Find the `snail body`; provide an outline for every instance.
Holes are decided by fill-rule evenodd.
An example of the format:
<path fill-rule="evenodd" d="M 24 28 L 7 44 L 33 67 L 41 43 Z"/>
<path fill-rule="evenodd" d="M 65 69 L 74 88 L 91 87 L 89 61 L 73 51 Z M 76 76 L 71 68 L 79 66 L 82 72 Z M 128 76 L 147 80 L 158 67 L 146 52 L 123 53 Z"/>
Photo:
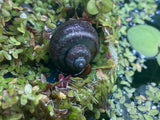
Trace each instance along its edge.
<path fill-rule="evenodd" d="M 97 33 L 90 23 L 86 21 L 76 20 L 69 20 L 58 27 L 54 32 L 51 39 L 50 44 L 50 54 L 54 64 L 63 72 L 70 74 L 79 74 L 83 72 L 86 68 L 91 60 L 95 57 L 97 53 L 99 48 L 99 44 L 98 37 Z"/>

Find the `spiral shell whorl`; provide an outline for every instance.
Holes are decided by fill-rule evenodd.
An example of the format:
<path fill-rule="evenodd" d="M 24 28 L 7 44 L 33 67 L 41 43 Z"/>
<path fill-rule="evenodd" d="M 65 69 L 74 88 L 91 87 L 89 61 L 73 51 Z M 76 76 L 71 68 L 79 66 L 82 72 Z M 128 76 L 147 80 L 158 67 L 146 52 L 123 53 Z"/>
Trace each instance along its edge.
<path fill-rule="evenodd" d="M 79 45 L 72 46 L 74 47 L 70 49 L 66 57 L 65 58 L 67 66 L 70 66 L 68 67 L 76 72 L 74 73 L 77 73 L 84 70 L 89 63 L 91 59 L 91 54 L 89 50 L 86 46 L 82 44 L 77 44 Z"/>
<path fill-rule="evenodd" d="M 86 21 L 76 20 L 71 20 L 64 23 L 59 27 L 54 32 L 50 42 L 50 54 L 52 59 L 54 63 L 58 68 L 64 72 L 71 74 L 75 74 L 80 72 L 85 69 L 85 68 L 93 58 L 94 58 L 98 51 L 99 47 L 99 43 L 97 34 L 95 30 L 90 23 Z"/>

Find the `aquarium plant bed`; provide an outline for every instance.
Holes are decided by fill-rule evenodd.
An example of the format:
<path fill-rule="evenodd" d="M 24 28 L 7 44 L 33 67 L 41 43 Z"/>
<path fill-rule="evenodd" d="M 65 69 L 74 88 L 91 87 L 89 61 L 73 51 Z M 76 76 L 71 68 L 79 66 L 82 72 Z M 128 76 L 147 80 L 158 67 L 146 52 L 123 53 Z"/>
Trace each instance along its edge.
<path fill-rule="evenodd" d="M 160 56 L 159 52 L 160 38 L 160 34 L 157 20 L 160 15 L 159 8 L 160 1 L 156 0 L 36 0 L 0 0 L 0 120 L 57 120 L 93 120 L 97 119 L 102 120 L 156 120 L 160 119 L 160 76 L 159 72 Z M 86 72 L 76 75 L 63 72 L 56 67 L 52 59 L 53 55 L 49 47 L 52 37 L 56 29 L 68 20 L 74 20 L 87 21 L 97 32 L 99 43 L 99 47 L 97 55 L 91 62 Z M 152 73 L 151 75 L 146 77 L 147 73 Z M 71 44 L 69 42 L 66 47 Z"/>

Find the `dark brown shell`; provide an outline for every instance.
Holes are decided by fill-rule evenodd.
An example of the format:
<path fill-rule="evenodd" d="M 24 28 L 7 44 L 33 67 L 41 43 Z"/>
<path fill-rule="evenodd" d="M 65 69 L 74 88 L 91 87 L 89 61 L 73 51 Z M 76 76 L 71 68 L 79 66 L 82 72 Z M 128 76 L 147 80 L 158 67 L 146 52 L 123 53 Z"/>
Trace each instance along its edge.
<path fill-rule="evenodd" d="M 63 72 L 70 74 L 78 74 L 82 72 L 86 68 L 90 61 L 94 58 L 98 51 L 99 47 L 99 43 L 97 33 L 90 23 L 86 21 L 76 20 L 69 20 L 58 27 L 53 34 L 53 35 L 50 42 L 50 54 L 53 61 L 56 66 Z"/>

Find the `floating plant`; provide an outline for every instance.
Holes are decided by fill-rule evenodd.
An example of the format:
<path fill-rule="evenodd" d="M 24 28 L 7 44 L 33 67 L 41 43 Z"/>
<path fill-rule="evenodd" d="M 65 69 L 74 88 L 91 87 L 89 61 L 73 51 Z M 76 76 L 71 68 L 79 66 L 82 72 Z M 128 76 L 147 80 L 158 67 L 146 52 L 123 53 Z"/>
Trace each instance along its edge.
<path fill-rule="evenodd" d="M 116 119 L 123 120 L 137 119 L 144 120 L 151 120 L 158 119 L 160 118 L 159 109 L 159 104 L 158 104 L 147 96 L 147 95 L 151 96 L 154 95 L 156 100 L 159 99 L 159 95 L 154 93 L 153 91 L 159 91 L 159 84 L 157 85 L 154 83 L 148 83 L 147 85 L 143 84 L 142 86 L 138 88 L 134 88 L 132 84 L 137 84 L 133 80 L 134 75 L 135 71 L 140 72 L 145 68 L 146 69 L 145 63 L 146 59 L 145 59 L 138 54 L 133 48 L 135 49 L 130 43 L 127 38 L 127 30 L 130 29 L 134 28 L 134 26 L 145 24 L 145 20 L 150 21 L 156 10 L 157 6 L 156 2 L 153 0 L 142 0 L 140 1 L 136 0 L 130 1 L 120 0 L 119 3 L 120 8 L 118 12 L 121 17 L 121 24 L 122 26 L 120 30 L 121 38 L 119 42 L 118 50 L 119 64 L 119 71 L 117 72 L 118 76 L 119 85 L 117 88 L 116 92 L 115 92 L 111 95 L 109 100 L 111 111 L 106 111 L 110 117 L 111 119 L 116 120 Z M 132 36 L 132 39 L 136 39 L 137 36 Z M 148 86 L 152 86 L 149 91 L 146 90 L 148 90 Z M 146 35 L 142 33 L 139 37 L 144 36 Z M 158 50 L 154 55 L 154 56 L 158 54 Z M 141 47 L 143 47 L 143 44 L 141 44 Z M 159 46 L 156 43 L 157 47 Z M 148 25 L 143 25 L 146 26 Z M 135 32 L 137 31 L 132 31 Z M 142 80 L 143 82 L 143 77 Z"/>
<path fill-rule="evenodd" d="M 151 57 L 152 57 L 158 54 L 159 50 L 160 40 L 160 31 L 157 29 L 151 26 L 147 25 L 139 25 L 132 27 L 129 29 L 127 33 L 128 39 L 134 49 L 138 52 L 144 55 L 144 56 Z"/>
<path fill-rule="evenodd" d="M 101 13 L 105 13 L 110 12 L 111 8 L 112 10 L 113 4 L 111 0 L 89 0 L 88 4 L 87 5 L 87 10 L 89 14 L 94 15 L 98 14 L 100 12 Z"/>
<path fill-rule="evenodd" d="M 151 57 L 155 56 L 158 52 L 159 51 L 158 47 L 159 49 L 160 39 L 160 31 L 157 29 L 151 26 L 147 25 L 138 25 L 133 27 L 132 27 L 129 29 L 127 34 L 128 38 L 129 41 L 134 49 L 145 56 Z"/>

